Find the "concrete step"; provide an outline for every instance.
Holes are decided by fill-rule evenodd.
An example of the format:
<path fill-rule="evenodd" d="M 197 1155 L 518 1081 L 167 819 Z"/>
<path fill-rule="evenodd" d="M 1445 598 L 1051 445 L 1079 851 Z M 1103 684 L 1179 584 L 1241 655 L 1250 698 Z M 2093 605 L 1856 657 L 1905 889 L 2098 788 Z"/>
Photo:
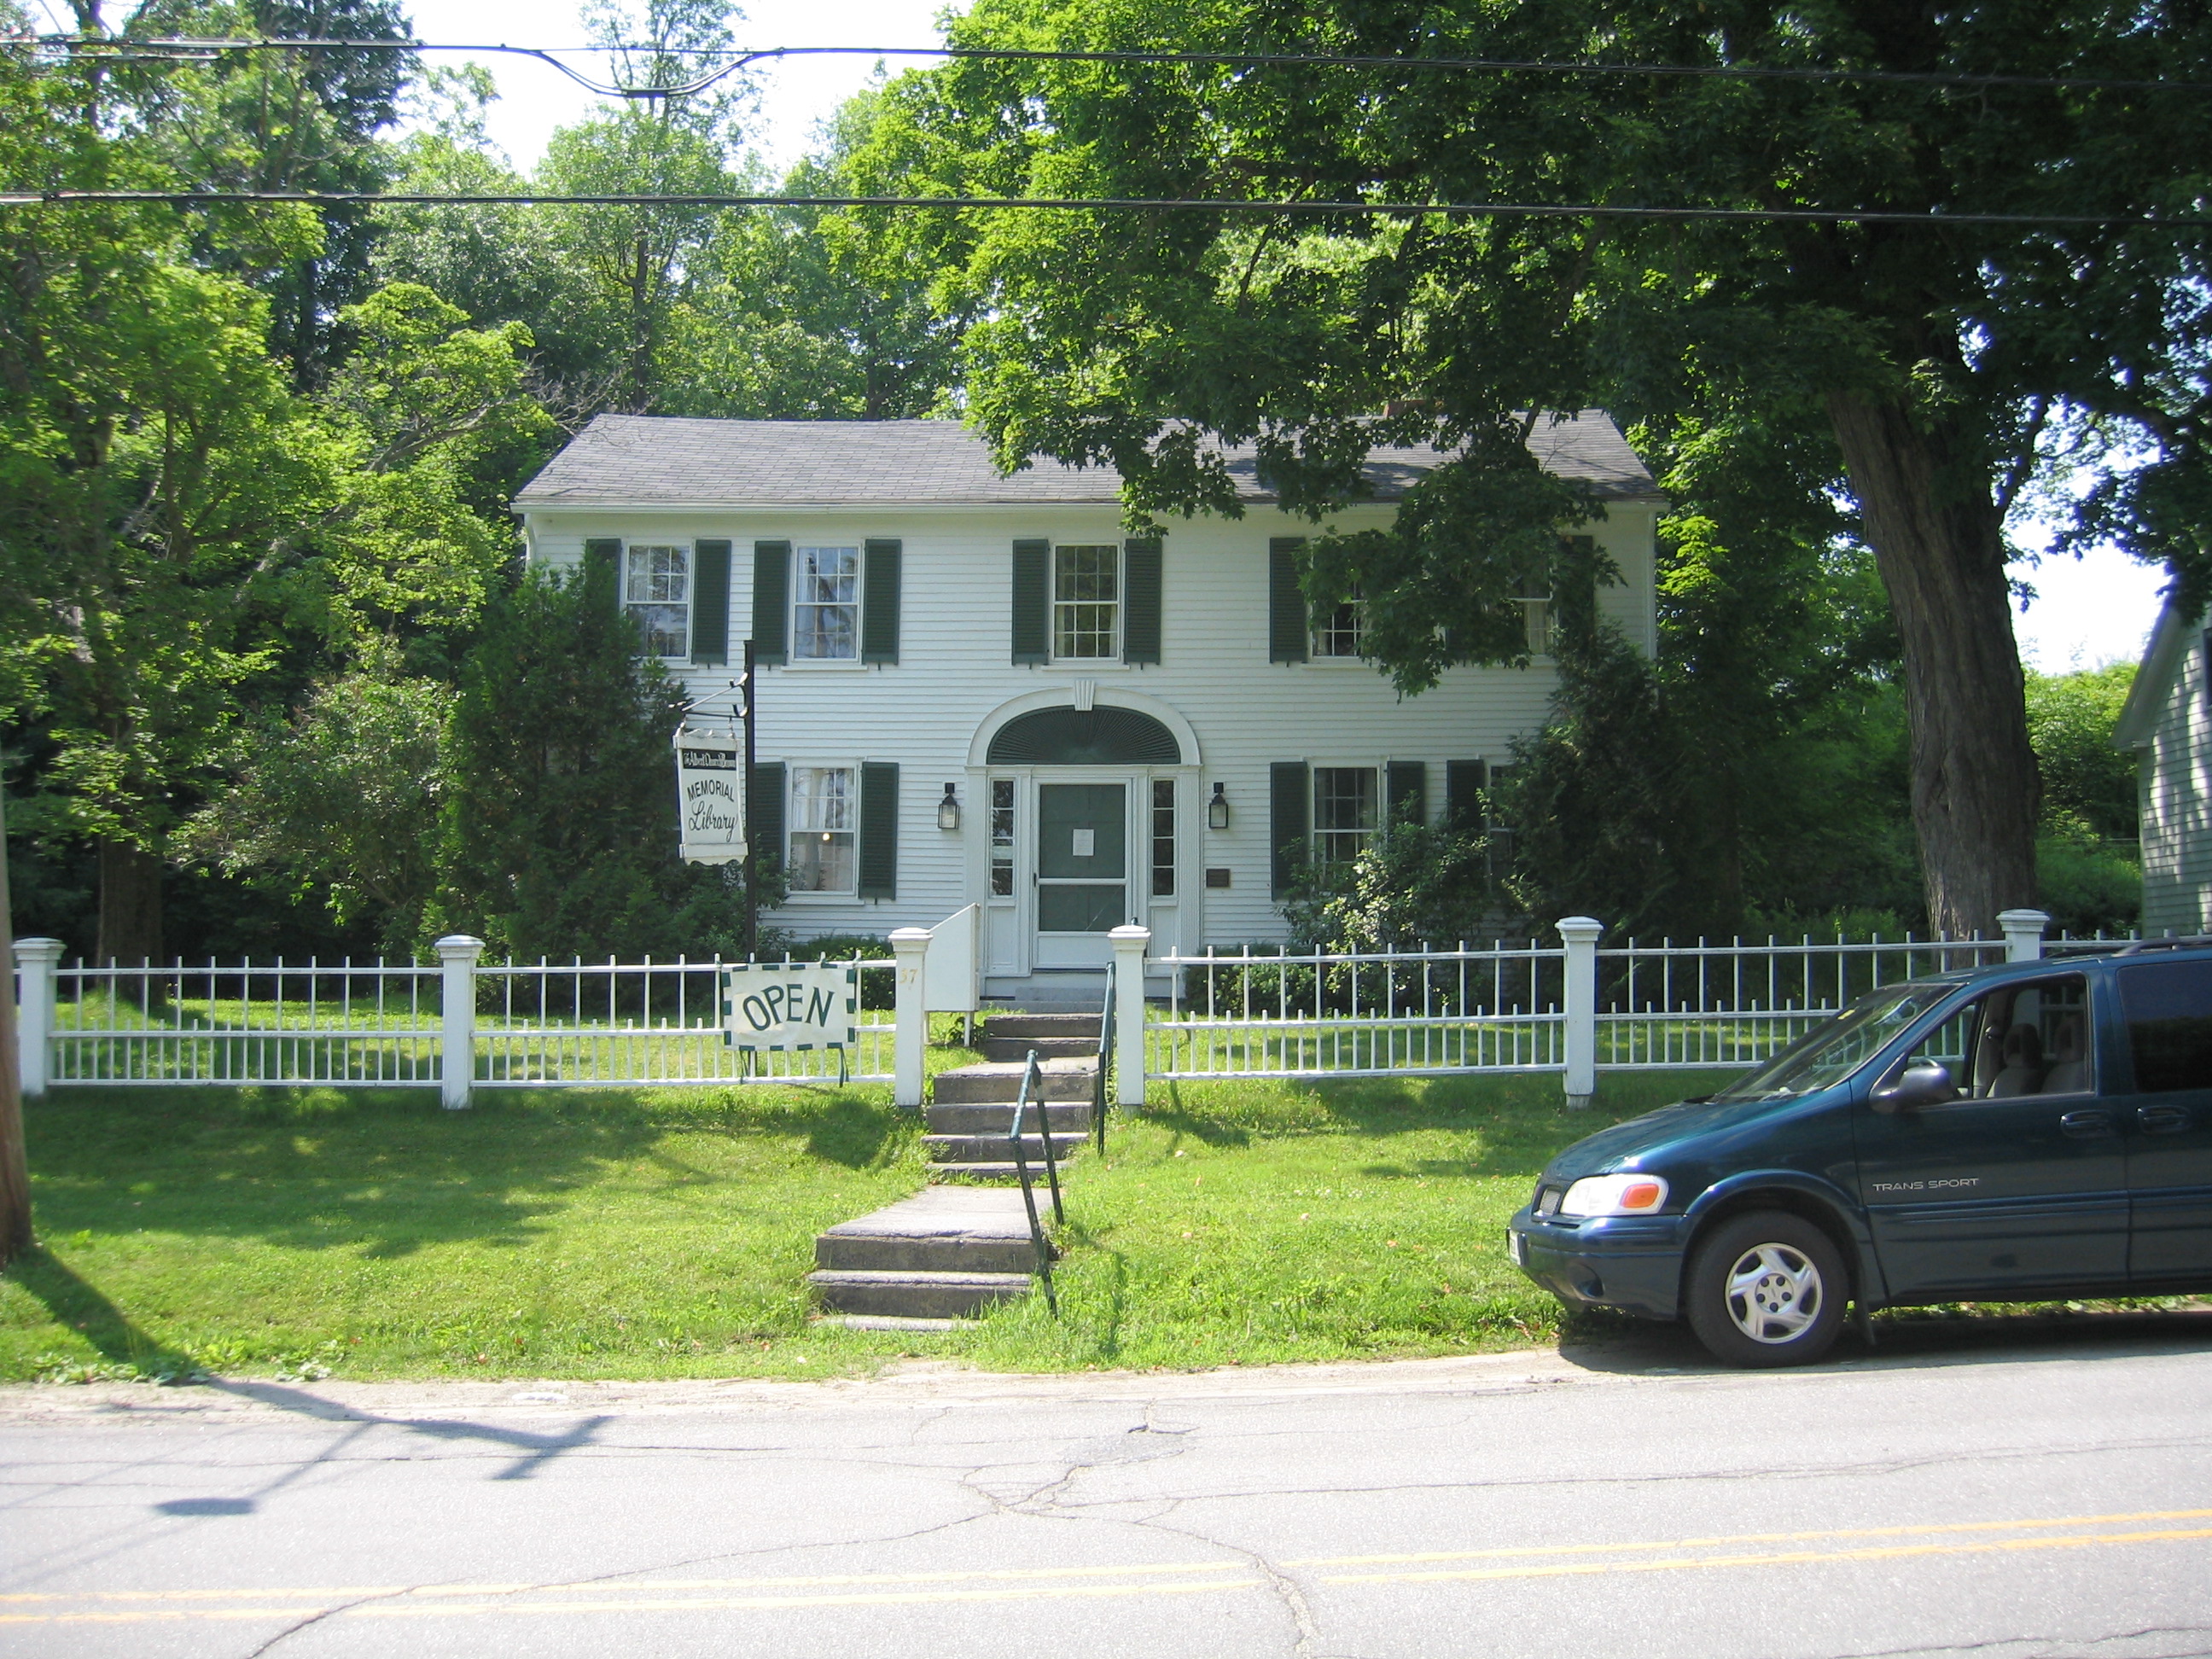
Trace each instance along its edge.
<path fill-rule="evenodd" d="M 1012 1103 L 1018 1098 L 1024 1074 L 1024 1064 L 994 1062 L 955 1068 L 938 1073 L 933 1080 L 933 1100 L 944 1104 Z M 1060 1059 L 1040 1060 L 1042 1091 L 1030 1097 L 1049 1101 L 1089 1100 L 1093 1091 L 1095 1061 Z"/>
<path fill-rule="evenodd" d="M 982 1103 L 939 1103 L 927 1108 L 926 1117 L 929 1133 L 943 1135 L 1005 1134 L 1011 1127 L 1015 1105 L 1009 1102 Z M 1052 1102 L 1041 1105 L 1032 1103 L 1024 1119 L 1025 1128 L 1042 1129 L 1042 1117 L 1048 1116 L 1051 1128 L 1086 1133 L 1092 1125 L 1092 1104 L 1087 1098 L 1081 1102 Z"/>
<path fill-rule="evenodd" d="M 1036 1052 L 1041 1059 L 1096 1057 L 1098 1036 L 1095 1030 L 1088 1036 L 984 1036 L 979 1045 L 988 1060 L 994 1062 L 1024 1062 L 1030 1052 Z"/>
<path fill-rule="evenodd" d="M 965 1135 L 927 1134 L 923 1138 L 924 1148 L 933 1165 L 941 1166 L 1003 1162 L 1012 1164 L 1012 1142 L 1006 1135 Z M 1054 1156 L 1063 1164 L 1090 1139 L 1087 1132 L 1054 1132 L 1052 1136 Z M 1035 1173 L 1042 1173 L 1044 1152 L 1042 1134 L 1025 1133 L 1022 1138 L 1022 1149 Z"/>
<path fill-rule="evenodd" d="M 1009 1038 L 1078 1038 L 1088 1036 L 1095 1046 L 1101 1019 L 1101 1012 L 989 1014 L 983 1022 L 986 1039 Z"/>
<path fill-rule="evenodd" d="M 1018 1183 L 1019 1172 L 1017 1164 L 1009 1158 L 1001 1162 L 963 1164 L 929 1164 L 925 1166 L 928 1179 L 933 1182 L 988 1181 Z M 1046 1173 L 1040 1159 L 1031 1164 L 1030 1172 L 1040 1208 L 1040 1214 L 1049 1225 L 1048 1185 Z M 1018 1203 L 1018 1189 L 1013 1193 Z"/>
<path fill-rule="evenodd" d="M 930 1188 L 911 1198 L 830 1228 L 816 1237 L 816 1258 L 818 1269 L 851 1272 L 1029 1273 L 1036 1258 L 1019 1192 L 988 1188 L 945 1186 Z"/>
<path fill-rule="evenodd" d="M 995 1304 L 1029 1294 L 1035 1282 L 1027 1273 L 973 1273 L 820 1270 L 807 1276 L 825 1308 L 835 1313 L 908 1318 L 958 1319 L 972 1316 Z"/>

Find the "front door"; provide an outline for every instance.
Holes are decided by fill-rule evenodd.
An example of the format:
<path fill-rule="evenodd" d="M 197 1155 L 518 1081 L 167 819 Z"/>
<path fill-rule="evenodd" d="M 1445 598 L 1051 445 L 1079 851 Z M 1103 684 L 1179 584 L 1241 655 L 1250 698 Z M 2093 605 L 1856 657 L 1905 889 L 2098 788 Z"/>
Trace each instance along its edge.
<path fill-rule="evenodd" d="M 2212 1285 L 2212 960 L 2158 960 L 2119 964 L 2114 974 L 2132 1063 L 2133 1093 L 2118 1102 L 2129 1146 L 2128 1175 L 2134 1213 L 2130 1279 L 2144 1291 L 2168 1283 L 2195 1288 Z"/>
<path fill-rule="evenodd" d="M 1118 783 L 1040 784 L 1037 788 L 1036 873 L 1037 936 L 1036 965 L 1041 968 L 1100 967 L 1111 955 L 1106 933 L 1131 920 L 1127 844 L 1127 785 Z"/>
<path fill-rule="evenodd" d="M 1885 1114 L 1861 1103 L 1856 1132 L 1861 1192 L 1890 1291 L 1900 1301 L 1937 1301 L 1972 1296 L 2005 1297 L 2118 1285 L 2126 1279 L 2130 1212 L 2118 1103 L 2100 1093 L 2082 1057 L 2092 1025 L 2085 975 L 2076 973 L 2003 983 L 1956 1012 L 1918 1044 L 1908 1060 L 1943 1064 L 1959 1085 L 1956 1099 Z"/>

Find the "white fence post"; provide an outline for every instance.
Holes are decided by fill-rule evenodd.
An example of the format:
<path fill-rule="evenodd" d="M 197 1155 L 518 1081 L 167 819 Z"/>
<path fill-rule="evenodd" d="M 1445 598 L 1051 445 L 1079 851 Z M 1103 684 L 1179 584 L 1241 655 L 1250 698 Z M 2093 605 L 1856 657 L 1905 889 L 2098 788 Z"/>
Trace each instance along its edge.
<path fill-rule="evenodd" d="M 927 958 L 931 936 L 927 929 L 908 927 L 892 930 L 889 937 L 895 960 L 894 1103 L 900 1107 L 920 1107 L 924 1104 L 926 1048 L 928 1036 L 926 987 Z"/>
<path fill-rule="evenodd" d="M 1605 925 L 1595 919 L 1577 916 L 1560 919 L 1556 927 L 1564 942 L 1565 1090 L 1566 1108 L 1572 1111 L 1589 1107 L 1595 1091 L 1596 945 Z"/>
<path fill-rule="evenodd" d="M 470 1104 L 474 1065 L 475 1004 L 475 971 L 485 942 L 471 935 L 458 934 L 441 937 L 434 943 L 441 963 L 442 1036 L 441 1079 L 441 1104 L 447 1109 L 466 1109 Z"/>
<path fill-rule="evenodd" d="M 2008 962 L 2039 960 L 2044 955 L 2044 934 L 2051 917 L 2039 910 L 2022 908 L 2001 911 L 1996 919 L 2006 940 Z"/>
<path fill-rule="evenodd" d="M 63 941 L 49 938 L 33 938 L 14 940 L 14 957 L 20 976 L 17 1036 L 20 1089 L 23 1098 L 43 1097 L 49 1082 L 55 1011 L 57 965 L 66 947 Z"/>
<path fill-rule="evenodd" d="M 1146 1038 L 1144 969 L 1146 951 L 1152 935 L 1148 927 L 1127 923 L 1111 929 L 1108 934 L 1113 949 L 1115 1033 L 1116 1101 L 1124 1108 L 1141 1108 L 1146 1103 Z"/>

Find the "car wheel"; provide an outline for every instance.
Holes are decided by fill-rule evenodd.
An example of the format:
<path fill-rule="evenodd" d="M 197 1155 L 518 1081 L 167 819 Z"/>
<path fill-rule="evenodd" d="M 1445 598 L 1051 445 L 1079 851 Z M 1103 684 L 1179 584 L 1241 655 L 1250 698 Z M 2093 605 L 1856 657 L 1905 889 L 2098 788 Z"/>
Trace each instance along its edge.
<path fill-rule="evenodd" d="M 1686 1282 L 1686 1312 L 1694 1333 L 1714 1357 L 1732 1366 L 1766 1368 L 1809 1363 L 1826 1353 L 1841 1328 L 1849 1285 L 1842 1256 L 1826 1234 L 1813 1223 L 1785 1212 L 1758 1212 L 1733 1218 L 1718 1225 L 1697 1244 Z"/>

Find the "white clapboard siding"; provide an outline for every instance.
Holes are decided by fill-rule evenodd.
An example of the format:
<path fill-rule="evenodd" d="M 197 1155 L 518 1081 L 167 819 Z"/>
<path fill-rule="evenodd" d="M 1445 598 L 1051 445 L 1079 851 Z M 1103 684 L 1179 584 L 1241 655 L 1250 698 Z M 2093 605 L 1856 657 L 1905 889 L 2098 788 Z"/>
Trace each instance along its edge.
<path fill-rule="evenodd" d="M 1279 939 L 1283 921 L 1270 895 L 1269 764 L 1292 759 L 1319 764 L 1425 761 L 1430 815 L 1442 812 L 1446 761 L 1508 758 L 1512 739 L 1540 724 L 1555 679 L 1551 667 L 1450 670 L 1435 690 L 1402 700 L 1375 670 L 1361 664 L 1268 662 L 1268 539 L 1313 529 L 1268 509 L 1237 520 L 1173 524 L 1165 538 L 1161 664 L 1127 668 L 1116 662 L 1015 665 L 1009 659 L 1011 544 L 1017 537 L 1047 537 L 1058 543 L 1120 542 L 1125 536 L 1110 508 L 1042 506 L 858 512 L 817 509 L 621 512 L 534 508 L 530 526 L 532 560 L 560 567 L 577 562 L 587 538 L 732 541 L 732 668 L 672 671 L 704 687 L 732 674 L 750 625 L 754 541 L 857 546 L 869 538 L 897 538 L 904 547 L 900 662 L 893 666 L 792 665 L 763 671 L 757 750 L 763 763 L 896 761 L 901 769 L 898 897 L 884 902 L 797 895 L 774 920 L 809 935 L 932 924 L 972 901 L 970 841 L 988 835 L 987 803 L 967 764 L 978 727 L 1008 700 L 1091 681 L 1170 704 L 1189 722 L 1201 747 L 1203 795 L 1220 781 L 1233 809 L 1227 832 L 1204 830 L 1201 808 L 1188 799 L 1180 833 L 1203 837 L 1202 865 L 1231 869 L 1232 887 L 1203 892 L 1204 931 L 1186 930 L 1185 945 Z M 1605 615 L 1648 651 L 1656 636 L 1651 591 L 1655 507 L 1626 502 L 1587 530 L 1617 563 L 1624 580 L 1601 595 Z M 958 787 L 964 821 L 957 834 L 936 828 L 936 804 L 947 781 Z M 1343 528 L 1387 521 L 1388 508 L 1346 513 Z"/>
<path fill-rule="evenodd" d="M 2146 658 L 2141 684 L 2122 731 L 2146 752 L 2141 785 L 2143 907 L 2142 930 L 2146 936 L 2212 932 L 2212 669 L 2201 626 L 2185 624 L 2169 612 Z"/>

